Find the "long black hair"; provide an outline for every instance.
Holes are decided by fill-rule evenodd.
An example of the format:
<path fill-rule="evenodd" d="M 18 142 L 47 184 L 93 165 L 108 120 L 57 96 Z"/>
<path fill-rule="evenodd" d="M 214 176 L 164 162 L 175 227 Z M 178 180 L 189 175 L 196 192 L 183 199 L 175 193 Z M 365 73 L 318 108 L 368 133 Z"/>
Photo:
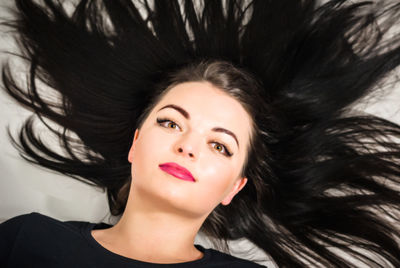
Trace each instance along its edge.
<path fill-rule="evenodd" d="M 235 73 L 247 83 L 238 84 L 245 99 L 251 100 L 248 111 L 252 116 L 255 127 L 243 172 L 250 180 L 228 206 L 217 206 L 202 225 L 202 232 L 222 240 L 246 238 L 266 253 L 281 267 L 321 266 L 352 267 L 357 260 L 373 267 L 400 266 L 400 213 L 400 126 L 384 119 L 352 109 L 358 100 L 383 88 L 385 79 L 400 63 L 400 35 L 394 33 L 400 19 L 400 4 L 393 1 L 358 1 L 332 0 L 320 5 L 314 0 L 202 1 L 181 1 L 79 0 L 75 6 L 66 6 L 55 0 L 44 0 L 40 3 L 30 0 L 16 0 L 15 20 L 3 23 L 14 29 L 24 58 L 31 64 L 25 90 L 16 80 L 8 63 L 3 64 L 2 78 L 5 90 L 20 104 L 36 113 L 26 121 L 17 140 L 10 135 L 11 140 L 26 160 L 107 190 L 111 213 L 118 216 L 123 212 L 130 178 L 130 167 L 127 156 L 133 137 L 133 131 L 143 120 L 148 109 L 168 85 L 169 78 L 184 73 L 177 81 L 204 80 L 204 71 L 214 63 L 232 73 L 227 79 L 234 84 Z M 58 153 L 45 144 L 36 133 L 33 124 L 36 115 L 59 138 L 64 154 Z M 60 101 L 54 101 L 39 92 L 44 85 L 56 91 Z M 189 77 L 196 70 L 203 70 L 198 76 Z M 62 126 L 57 129 L 45 119 Z M 255 93 L 255 98 L 245 97 Z"/>

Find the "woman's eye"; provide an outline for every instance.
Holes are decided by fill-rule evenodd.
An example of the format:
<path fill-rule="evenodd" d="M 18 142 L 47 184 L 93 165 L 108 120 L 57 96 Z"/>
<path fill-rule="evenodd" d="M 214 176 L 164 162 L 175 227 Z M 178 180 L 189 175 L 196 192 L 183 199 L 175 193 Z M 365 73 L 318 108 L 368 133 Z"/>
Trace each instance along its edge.
<path fill-rule="evenodd" d="M 157 122 L 160 126 L 168 128 L 175 129 L 174 125 L 175 126 L 179 127 L 180 126 L 173 121 L 167 118 L 157 118 Z M 218 142 L 215 141 L 211 142 L 215 144 L 215 146 L 212 146 L 219 152 L 220 152 L 228 157 L 232 156 L 232 153 L 228 150 L 226 146 Z"/>
<path fill-rule="evenodd" d="M 232 155 L 228 149 L 224 145 L 217 142 L 211 142 L 217 145 L 213 147 L 216 148 L 217 151 L 221 152 L 227 156 L 230 157 Z"/>
<path fill-rule="evenodd" d="M 157 118 L 157 123 L 161 126 L 174 129 L 175 127 L 173 126 L 177 126 L 179 127 L 175 122 L 166 118 Z M 165 124 L 163 123 L 167 122 L 167 124 Z"/>

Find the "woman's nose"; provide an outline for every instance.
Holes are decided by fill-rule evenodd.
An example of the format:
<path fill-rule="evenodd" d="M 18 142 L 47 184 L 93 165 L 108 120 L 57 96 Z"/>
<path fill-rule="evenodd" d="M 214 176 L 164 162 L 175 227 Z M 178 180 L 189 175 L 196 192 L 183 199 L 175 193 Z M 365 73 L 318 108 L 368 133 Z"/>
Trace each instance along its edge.
<path fill-rule="evenodd" d="M 183 154 L 188 155 L 192 158 L 194 157 L 194 155 L 191 151 L 187 150 L 185 150 L 181 147 L 179 147 L 178 150 L 179 153 L 185 153 Z"/>
<path fill-rule="evenodd" d="M 184 158 L 185 157 L 195 158 L 197 156 L 198 152 L 199 139 L 193 136 L 193 135 L 190 137 L 182 138 L 177 144 L 175 149 L 179 154 L 183 154 Z"/>

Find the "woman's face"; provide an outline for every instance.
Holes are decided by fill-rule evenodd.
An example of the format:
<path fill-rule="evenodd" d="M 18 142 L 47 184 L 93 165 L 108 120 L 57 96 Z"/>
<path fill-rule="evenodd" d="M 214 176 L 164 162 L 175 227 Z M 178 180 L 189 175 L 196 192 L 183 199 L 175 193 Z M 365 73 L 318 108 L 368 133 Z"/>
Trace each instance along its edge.
<path fill-rule="evenodd" d="M 159 102 L 146 119 L 141 129 L 135 131 L 135 137 L 128 158 L 132 165 L 132 182 L 130 191 L 151 201 L 154 205 L 158 204 L 194 216 L 206 216 L 220 203 L 227 205 L 238 191 L 242 190 L 248 179 L 239 177 L 247 152 L 246 150 L 250 137 L 251 119 L 240 103 L 208 82 L 186 82 L 173 87 Z M 159 165 L 167 162 L 174 162 L 190 171 L 196 182 L 182 180 L 162 170 Z M 228 130 L 232 135 L 227 134 L 221 131 L 212 131 L 216 128 L 222 128 Z"/>

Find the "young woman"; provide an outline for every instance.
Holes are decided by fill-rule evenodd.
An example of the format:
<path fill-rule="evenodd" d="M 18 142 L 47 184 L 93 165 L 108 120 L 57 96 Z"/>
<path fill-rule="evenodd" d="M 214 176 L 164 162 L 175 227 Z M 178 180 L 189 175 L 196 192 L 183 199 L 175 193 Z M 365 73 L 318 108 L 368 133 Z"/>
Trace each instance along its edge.
<path fill-rule="evenodd" d="M 111 213 L 122 217 L 114 226 L 84 222 L 62 222 L 37 213 L 17 216 L 0 225 L 1 262 L 11 266 L 36 265 L 42 267 L 148 267 L 164 265 L 183 267 L 253 267 L 259 264 L 194 244 L 194 237 L 199 230 L 222 241 L 246 238 L 266 253 L 280 267 L 352 267 L 358 265 L 377 267 L 400 267 L 399 224 L 400 143 L 400 126 L 372 115 L 354 113 L 351 109 L 357 100 L 381 86 L 384 78 L 400 64 L 400 35 L 392 34 L 399 19 L 400 4 L 393 2 L 372 2 L 329 1 L 319 7 L 315 1 L 133 1 L 127 0 L 79 1 L 71 10 L 56 1 L 47 0 L 42 3 L 16 1 L 16 20 L 5 23 L 16 30 L 23 55 L 31 64 L 27 91 L 14 78 L 8 64 L 3 69 L 4 89 L 18 102 L 33 111 L 45 124 L 44 117 L 63 127 L 62 131 L 46 126 L 58 135 L 66 153 L 62 155 L 44 145 L 33 129 L 33 117 L 27 120 L 14 144 L 27 160 L 107 190 Z M 42 83 L 61 94 L 59 103 L 52 102 L 38 91 Z"/>

